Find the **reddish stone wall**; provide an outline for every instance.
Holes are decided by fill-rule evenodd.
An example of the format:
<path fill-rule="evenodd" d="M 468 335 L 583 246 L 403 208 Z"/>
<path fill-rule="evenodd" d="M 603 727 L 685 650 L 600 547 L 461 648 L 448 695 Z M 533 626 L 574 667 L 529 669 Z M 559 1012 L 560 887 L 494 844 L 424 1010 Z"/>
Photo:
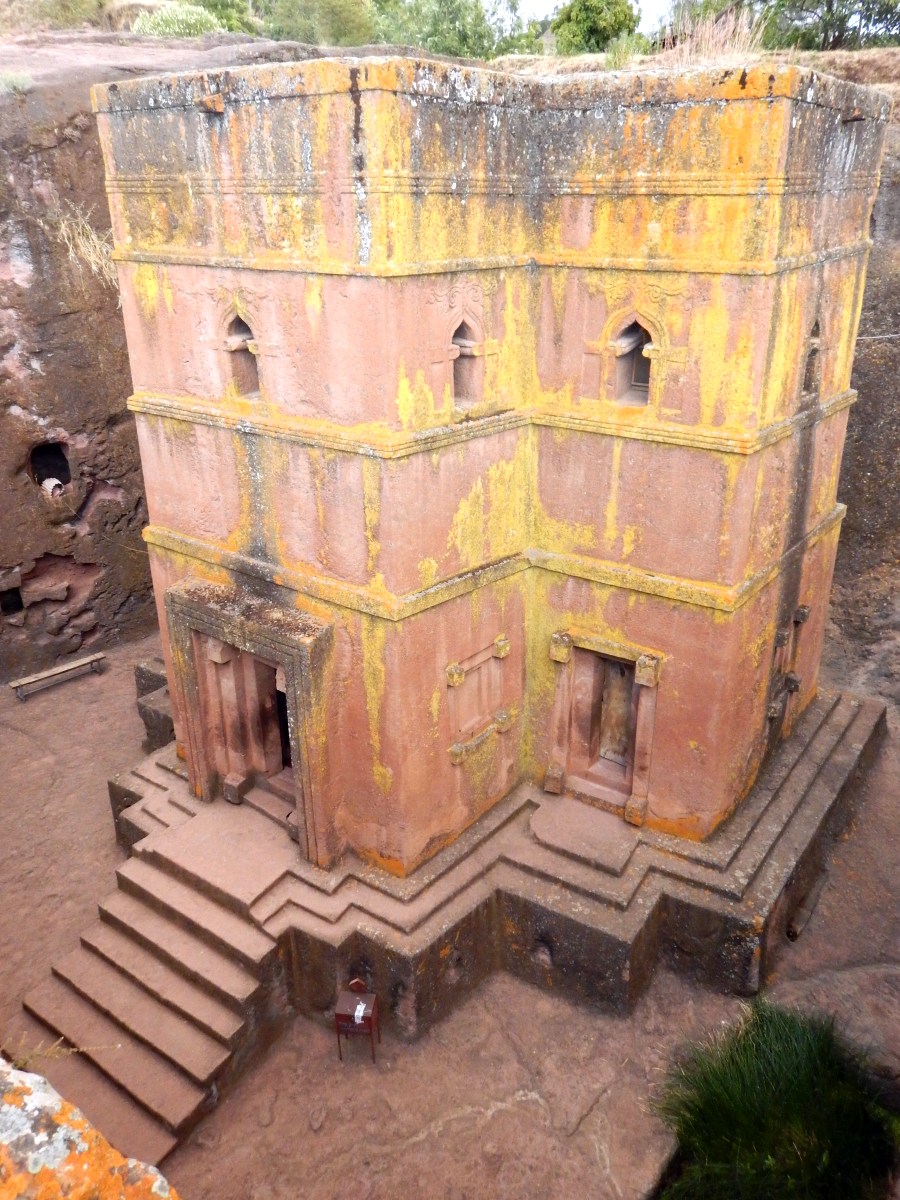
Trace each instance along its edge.
<path fill-rule="evenodd" d="M 325 867 L 346 847 L 403 874 L 455 836 L 522 778 L 559 784 L 632 820 L 703 838 L 747 792 L 763 758 L 813 697 L 840 508 L 836 492 L 867 246 L 865 236 L 886 114 L 884 99 L 793 68 L 533 82 L 429 62 L 340 60 L 111 86 L 95 92 L 107 165 L 151 522 L 146 532 L 167 620 L 177 725 L 197 794 L 211 799 L 223 782 L 209 746 L 227 745 L 229 762 L 245 762 L 240 731 L 260 721 L 236 689 L 230 647 L 280 666 L 293 737 L 292 764 L 310 857 Z M 613 668 L 629 689 L 631 743 L 579 768 L 577 730 L 615 708 Z M 316 694 L 303 674 L 304 650 L 252 626 L 263 610 L 307 613 L 319 623 Z M 649 382 L 643 397 L 621 392 L 619 339 L 638 321 L 646 334 Z M 207 656 L 192 629 L 227 645 Z"/>

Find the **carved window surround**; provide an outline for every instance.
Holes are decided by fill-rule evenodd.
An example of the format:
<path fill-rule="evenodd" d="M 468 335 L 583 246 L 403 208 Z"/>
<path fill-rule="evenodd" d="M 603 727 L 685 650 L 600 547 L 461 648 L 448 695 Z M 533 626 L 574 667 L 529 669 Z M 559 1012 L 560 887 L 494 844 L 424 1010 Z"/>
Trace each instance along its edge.
<path fill-rule="evenodd" d="M 457 766 L 488 740 L 496 735 L 510 731 L 514 722 L 514 715 L 503 704 L 504 689 L 503 685 L 502 662 L 510 653 L 511 645 L 507 636 L 501 634 L 487 647 L 463 661 L 449 664 L 446 669 L 450 720 L 455 739 L 449 750 L 451 762 Z"/>
<path fill-rule="evenodd" d="M 657 651 L 631 643 L 606 639 L 583 630 L 571 629 L 554 632 L 547 648 L 551 660 L 557 664 L 555 701 L 552 716 L 553 746 L 545 780 L 545 790 L 559 792 L 563 790 L 570 761 L 575 703 L 576 650 L 584 650 L 608 660 L 633 664 L 635 701 L 633 748 L 628 767 L 623 773 L 623 786 L 614 786 L 581 774 L 568 780 L 572 788 L 605 807 L 620 811 L 626 820 L 637 825 L 643 824 L 648 806 L 649 783 L 658 686 L 664 656 Z"/>

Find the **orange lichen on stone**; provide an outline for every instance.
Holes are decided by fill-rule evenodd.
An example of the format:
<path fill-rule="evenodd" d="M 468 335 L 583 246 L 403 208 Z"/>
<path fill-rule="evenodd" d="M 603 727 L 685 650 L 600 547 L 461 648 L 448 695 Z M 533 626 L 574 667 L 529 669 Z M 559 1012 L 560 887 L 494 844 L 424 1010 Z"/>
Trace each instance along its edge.
<path fill-rule="evenodd" d="M 0 1060 L 0 1087 L 4 1091 L 0 1105 L 0 1200 L 179 1200 L 177 1193 L 155 1168 L 123 1157 L 73 1105 L 61 1098 L 43 1077 L 15 1069 Z"/>
<path fill-rule="evenodd" d="M 791 65 L 532 78 L 439 62 L 388 57 L 263 65 L 220 74 L 221 111 L 204 108 L 202 77 L 183 76 L 103 86 L 93 92 L 106 160 L 150 521 L 146 532 L 169 662 L 177 728 L 197 795 L 218 795 L 224 746 L 237 776 L 252 770 L 243 732 L 262 724 L 232 684 L 235 667 L 198 656 L 200 609 L 169 626 L 166 593 L 205 579 L 240 597 L 275 593 L 286 609 L 315 611 L 341 654 L 321 652 L 286 697 L 295 739 L 289 757 L 308 818 L 300 849 L 323 868 L 346 850 L 403 875 L 456 838 L 523 779 L 567 791 L 636 822 L 691 838 L 706 838 L 746 794 L 765 758 L 815 696 L 834 544 L 844 509 L 835 500 L 872 203 L 888 111 L 886 98 Z M 293 656 L 259 630 L 240 646 L 270 671 Z M 257 387 L 238 388 L 231 326 L 241 321 Z M 622 714 L 621 736 L 601 731 L 604 709 Z"/>

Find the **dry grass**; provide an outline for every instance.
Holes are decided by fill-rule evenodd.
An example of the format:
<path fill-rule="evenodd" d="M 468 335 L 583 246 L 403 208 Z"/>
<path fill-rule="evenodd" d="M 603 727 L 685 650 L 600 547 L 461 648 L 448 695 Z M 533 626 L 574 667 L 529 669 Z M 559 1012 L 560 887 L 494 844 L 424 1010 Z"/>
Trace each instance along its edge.
<path fill-rule="evenodd" d="M 759 55 L 762 43 L 763 23 L 748 11 L 742 8 L 729 10 L 697 20 L 688 18 L 677 23 L 672 32 L 676 45 L 655 57 L 653 64 L 668 68 L 681 69 L 706 65 L 742 65 Z"/>
<path fill-rule="evenodd" d="M 64 206 L 50 212 L 38 222 L 44 232 L 66 248 L 68 259 L 81 271 L 86 269 L 103 283 L 117 289 L 118 283 L 116 268 L 112 257 L 113 241 L 111 232 L 99 232 L 91 222 L 93 208 L 86 211 L 80 206 L 65 201 Z"/>
<path fill-rule="evenodd" d="M 674 45 L 671 49 L 649 55 L 625 56 L 615 53 L 566 56 L 506 56 L 490 64 L 511 72 L 532 75 L 559 75 L 577 73 L 592 73 L 613 70 L 640 71 L 681 71 L 695 67 L 745 65 L 760 57 L 763 31 L 762 23 L 745 10 L 730 10 L 719 15 L 696 20 L 686 19 L 672 30 Z"/>
<path fill-rule="evenodd" d="M 4 1055 L 16 1070 L 42 1073 L 42 1063 L 61 1059 L 80 1054 L 88 1054 L 99 1049 L 117 1049 L 119 1046 L 77 1048 L 70 1045 L 61 1037 L 50 1043 L 42 1040 L 31 1044 L 23 1033 L 16 1044 L 5 1049 Z"/>

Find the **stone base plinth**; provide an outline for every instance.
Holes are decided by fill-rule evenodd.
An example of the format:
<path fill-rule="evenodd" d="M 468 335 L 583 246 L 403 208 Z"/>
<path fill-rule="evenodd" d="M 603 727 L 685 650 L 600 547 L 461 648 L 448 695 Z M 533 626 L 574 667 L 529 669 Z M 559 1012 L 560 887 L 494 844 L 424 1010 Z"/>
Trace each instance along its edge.
<path fill-rule="evenodd" d="M 138 793 L 142 776 L 155 781 L 141 800 L 117 812 L 119 835 L 163 871 L 239 910 L 284 946 L 289 956 L 292 1000 L 303 1013 L 329 1010 L 339 985 L 351 974 L 363 975 L 381 998 L 388 1020 L 412 1038 L 445 1013 L 491 971 L 500 968 L 574 998 L 627 1010 L 640 994 L 660 958 L 722 990 L 755 993 L 782 941 L 791 915 L 809 894 L 823 865 L 831 838 L 848 816 L 847 785 L 875 748 L 884 729 L 884 706 L 849 696 L 820 695 L 801 720 L 794 736 L 782 745 L 736 813 L 707 842 L 695 843 L 634 827 L 578 800 L 521 786 L 445 851 L 403 880 L 349 857 L 335 870 L 324 872 L 301 860 L 283 829 L 253 806 L 202 805 L 191 799 L 172 747 L 152 757 L 129 778 L 129 798 Z M 114 807 L 121 804 L 123 780 L 113 785 Z"/>

